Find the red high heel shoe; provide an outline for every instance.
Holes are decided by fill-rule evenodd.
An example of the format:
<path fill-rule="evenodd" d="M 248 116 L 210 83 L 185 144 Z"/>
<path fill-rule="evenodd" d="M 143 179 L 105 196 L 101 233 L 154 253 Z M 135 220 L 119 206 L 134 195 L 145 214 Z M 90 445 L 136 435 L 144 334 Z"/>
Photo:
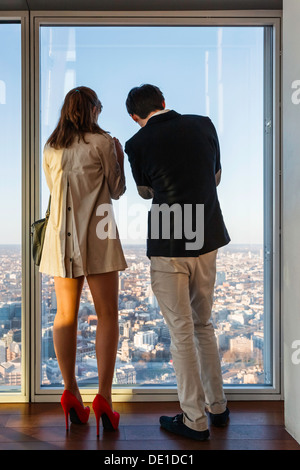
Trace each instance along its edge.
<path fill-rule="evenodd" d="M 101 394 L 97 394 L 93 402 L 93 409 L 96 417 L 97 429 L 97 438 L 99 435 L 99 426 L 100 416 L 102 419 L 102 423 L 105 430 L 112 431 L 116 431 L 118 428 L 120 416 L 118 412 L 113 412 L 109 404 L 105 398 Z"/>
<path fill-rule="evenodd" d="M 72 423 L 77 424 L 85 424 L 88 420 L 90 412 L 90 407 L 83 407 L 76 397 L 69 391 L 65 390 L 61 398 L 61 404 L 63 408 L 65 414 L 66 426 L 66 430 L 68 430 L 68 416 L 70 413 L 70 419 Z"/>

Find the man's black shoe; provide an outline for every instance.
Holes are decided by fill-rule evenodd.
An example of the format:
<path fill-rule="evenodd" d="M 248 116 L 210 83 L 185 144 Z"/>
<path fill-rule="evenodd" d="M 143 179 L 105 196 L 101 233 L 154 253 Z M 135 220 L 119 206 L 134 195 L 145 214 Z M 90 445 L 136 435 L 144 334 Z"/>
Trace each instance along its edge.
<path fill-rule="evenodd" d="M 211 424 L 218 427 L 223 427 L 227 425 L 229 419 L 229 415 L 230 413 L 228 408 L 226 408 L 226 410 L 222 413 L 218 414 L 214 414 L 210 412 L 209 413 Z"/>
<path fill-rule="evenodd" d="M 199 431 L 194 430 L 190 428 L 183 423 L 183 413 L 178 414 L 174 417 L 160 416 L 160 425 L 166 430 L 179 435 L 196 440 L 202 441 L 209 438 L 209 430 Z"/>

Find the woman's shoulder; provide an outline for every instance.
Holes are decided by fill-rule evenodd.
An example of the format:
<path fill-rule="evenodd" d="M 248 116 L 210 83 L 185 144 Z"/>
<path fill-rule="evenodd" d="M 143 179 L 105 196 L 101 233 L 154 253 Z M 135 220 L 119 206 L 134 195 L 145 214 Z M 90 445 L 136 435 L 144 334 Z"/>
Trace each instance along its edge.
<path fill-rule="evenodd" d="M 48 144 L 46 143 L 43 149 L 43 152 L 46 153 L 50 151 L 51 149 L 52 151 L 52 147 Z"/>
<path fill-rule="evenodd" d="M 74 152 L 81 151 L 86 148 L 87 145 L 93 148 L 97 147 L 98 148 L 109 148 L 114 142 L 112 137 L 107 133 L 85 133 L 84 140 L 80 139 L 81 140 L 75 139 L 71 145 L 67 148 L 56 149 L 48 144 L 45 145 L 43 150 L 44 158 L 48 159 L 52 157 L 57 156 L 57 154 L 61 154 L 65 151 L 69 151 Z"/>
<path fill-rule="evenodd" d="M 50 157 L 55 155 L 60 154 L 63 152 L 63 149 L 56 149 L 48 144 L 45 144 L 44 149 L 43 147 L 43 152 L 44 158 L 50 158 Z"/>
<path fill-rule="evenodd" d="M 86 133 L 85 135 L 85 139 L 89 141 L 96 142 L 104 142 L 109 143 L 113 142 L 113 139 L 108 133 L 104 132 L 102 133 Z"/>
<path fill-rule="evenodd" d="M 110 152 L 113 145 L 114 145 L 114 141 L 113 139 L 109 134 L 105 133 L 97 134 L 99 133 L 88 133 L 85 135 L 85 139 L 89 144 L 92 147 L 98 152 Z"/>

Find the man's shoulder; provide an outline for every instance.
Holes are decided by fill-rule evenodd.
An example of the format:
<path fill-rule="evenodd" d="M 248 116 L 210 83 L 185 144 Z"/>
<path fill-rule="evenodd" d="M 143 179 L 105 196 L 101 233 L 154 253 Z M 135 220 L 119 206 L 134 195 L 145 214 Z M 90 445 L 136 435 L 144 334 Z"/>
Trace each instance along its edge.
<path fill-rule="evenodd" d="M 178 122 L 184 125 L 185 124 L 188 126 L 193 124 L 199 126 L 203 129 L 205 127 L 209 129 L 213 129 L 213 124 L 211 120 L 208 116 L 193 114 L 186 114 L 172 113 L 174 114 L 173 118 L 167 121 L 161 122 L 156 122 L 156 126 L 147 126 L 143 127 L 135 134 L 125 143 L 125 152 L 127 153 L 131 151 L 139 145 L 144 143 L 145 138 L 151 138 L 152 134 L 156 132 L 159 127 L 165 123 L 163 122 L 168 122 L 168 126 L 174 122 L 174 126 L 176 121 L 178 127 Z"/>
<path fill-rule="evenodd" d="M 127 153 L 135 147 L 142 137 L 143 131 L 144 128 L 142 128 L 135 133 L 132 137 L 125 142 L 125 152 Z"/>
<path fill-rule="evenodd" d="M 182 114 L 181 117 L 183 120 L 190 121 L 195 121 L 203 124 L 210 125 L 211 123 L 211 121 L 209 117 L 208 116 L 193 114 Z"/>
<path fill-rule="evenodd" d="M 137 140 L 139 139 L 139 134 L 141 130 L 139 130 L 139 131 L 126 141 L 125 146 L 127 145 L 131 145 L 133 143 Z"/>
<path fill-rule="evenodd" d="M 216 130 L 214 125 L 210 117 L 202 115 L 190 114 L 186 114 L 182 115 L 183 122 L 181 123 L 184 124 L 188 127 L 193 127 L 200 130 L 208 135 L 214 135 L 216 134 Z"/>

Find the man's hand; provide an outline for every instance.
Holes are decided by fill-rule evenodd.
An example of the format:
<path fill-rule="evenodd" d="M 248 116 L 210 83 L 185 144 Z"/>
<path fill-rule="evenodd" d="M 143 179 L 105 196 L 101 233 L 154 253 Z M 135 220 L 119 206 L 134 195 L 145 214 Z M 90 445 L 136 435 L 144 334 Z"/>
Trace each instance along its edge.
<path fill-rule="evenodd" d="M 152 188 L 147 186 L 137 186 L 138 192 L 140 196 L 144 199 L 153 199 L 154 195 L 154 192 Z"/>

